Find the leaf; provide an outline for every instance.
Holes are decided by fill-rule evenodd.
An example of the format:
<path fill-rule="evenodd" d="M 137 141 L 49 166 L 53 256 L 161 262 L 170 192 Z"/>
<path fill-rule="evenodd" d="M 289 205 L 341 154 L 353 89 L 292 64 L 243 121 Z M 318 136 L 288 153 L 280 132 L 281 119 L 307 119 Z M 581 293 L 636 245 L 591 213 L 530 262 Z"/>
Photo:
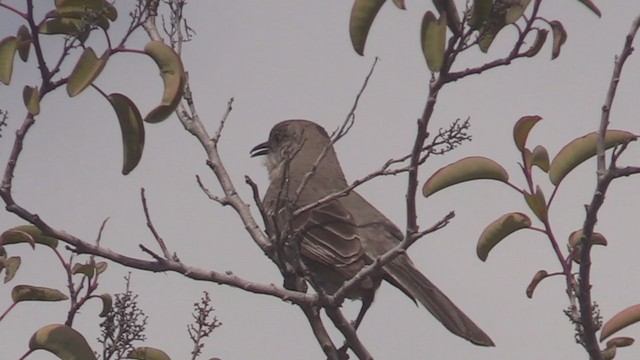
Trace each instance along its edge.
<path fill-rule="evenodd" d="M 521 229 L 531 227 L 531 222 L 529 217 L 522 213 L 518 212 L 511 212 L 503 215 L 485 228 L 479 238 L 477 245 L 477 255 L 482 261 L 486 261 L 489 253 L 499 242 L 512 233 Z"/>
<path fill-rule="evenodd" d="M 601 17 L 601 13 L 600 11 L 594 3 L 590 0 L 577 0 L 586 6 L 599 17 Z"/>
<path fill-rule="evenodd" d="M 37 87 L 34 88 L 29 86 L 25 86 L 23 90 L 23 100 L 26 107 L 30 114 L 34 115 L 38 115 L 40 111 L 40 105 L 39 107 L 40 98 L 39 91 Z"/>
<path fill-rule="evenodd" d="M 521 152 L 525 149 L 526 141 L 531 130 L 536 123 L 543 119 L 539 116 L 535 115 L 531 115 L 529 116 L 524 116 L 519 119 L 514 126 L 513 131 L 513 135 L 516 146 Z"/>
<path fill-rule="evenodd" d="M 524 191 L 524 196 L 527 203 L 530 208 L 536 216 L 540 221 L 545 222 L 548 218 L 548 210 L 545 198 L 541 188 L 537 186 L 535 195 L 530 194 Z"/>
<path fill-rule="evenodd" d="M 110 54 L 107 49 L 99 59 L 91 47 L 87 47 L 83 52 L 70 75 L 67 84 L 67 92 L 70 97 L 73 97 L 79 94 L 97 78 L 104 68 Z"/>
<path fill-rule="evenodd" d="M 67 300 L 68 296 L 56 289 L 44 287 L 40 287 L 28 285 L 16 285 L 12 290 L 12 300 L 16 303 L 24 301 L 60 301 Z"/>
<path fill-rule="evenodd" d="M 380 9 L 386 0 L 355 0 L 351 11 L 349 27 L 351 41 L 354 49 L 358 55 L 363 55 L 366 42 L 369 31 L 374 20 Z"/>
<path fill-rule="evenodd" d="M 182 62 L 178 54 L 170 47 L 160 41 L 151 41 L 145 47 L 145 52 L 155 61 L 159 68 L 164 84 L 164 91 L 161 104 L 150 112 L 144 119 L 145 122 L 154 123 L 161 122 L 171 115 L 179 103 L 182 97 L 185 83 L 185 76 Z"/>
<path fill-rule="evenodd" d="M 0 83 L 7 85 L 9 85 L 11 80 L 12 75 L 13 65 L 15 54 L 17 46 L 17 38 L 14 36 L 10 36 L 5 38 L 0 41 Z"/>
<path fill-rule="evenodd" d="M 446 37 L 447 20 L 445 16 L 441 16 L 437 21 L 435 16 L 431 11 L 427 11 L 423 17 L 421 29 L 421 42 L 422 50 L 429 68 L 433 72 L 439 72 L 444 62 L 444 58 Z"/>
<path fill-rule="evenodd" d="M 607 341 L 606 346 L 607 348 L 612 347 L 614 346 L 619 348 L 623 347 L 627 347 L 633 344 L 636 341 L 632 338 L 628 337 L 617 337 Z"/>
<path fill-rule="evenodd" d="M 447 24 L 452 32 L 457 35 L 461 35 L 461 22 L 459 17 L 457 8 L 454 0 L 432 0 L 440 16 L 446 18 Z"/>
<path fill-rule="evenodd" d="M 583 240 L 583 229 L 581 228 L 571 233 L 569 237 L 568 242 L 571 248 L 574 248 L 581 245 Z M 602 234 L 597 232 L 592 232 L 591 243 L 594 245 L 598 245 L 607 246 L 608 242 Z"/>
<path fill-rule="evenodd" d="M 399 9 L 404 10 L 406 9 L 405 2 L 404 0 L 393 0 L 394 5 Z"/>
<path fill-rule="evenodd" d="M 581 247 L 583 239 L 583 229 L 578 229 L 570 234 L 568 240 L 569 248 L 571 252 L 572 260 L 579 264 L 581 256 Z M 591 237 L 591 241 L 592 245 L 596 245 L 607 246 L 608 243 L 605 237 L 601 234 L 597 232 L 593 232 Z"/>
<path fill-rule="evenodd" d="M 28 242 L 33 248 L 36 244 L 40 244 L 48 246 L 52 248 L 56 248 L 58 244 L 58 239 L 44 235 L 40 229 L 32 225 L 21 225 L 7 230 L 0 235 L 0 245 L 14 244 Z"/>
<path fill-rule="evenodd" d="M 98 262 L 97 262 L 95 266 L 96 268 L 97 274 L 100 274 L 107 270 L 108 265 L 106 262 L 102 261 Z"/>
<path fill-rule="evenodd" d="M 103 8 L 105 1 L 103 0 L 55 0 L 55 5 L 57 9 L 71 8 L 75 8 L 91 10 L 99 10 Z"/>
<path fill-rule="evenodd" d="M 493 4 L 493 0 L 473 0 L 473 4 L 470 13 L 469 22 L 468 20 L 469 25 L 472 30 L 476 30 L 480 28 L 485 22 L 489 17 Z"/>
<path fill-rule="evenodd" d="M 514 23 L 521 17 L 522 17 L 531 0 L 516 0 L 511 2 L 511 5 L 507 8 L 505 16 L 505 20 L 506 24 L 510 24 Z"/>
<path fill-rule="evenodd" d="M 127 359 L 150 360 L 171 360 L 169 356 L 163 351 L 155 348 L 149 347 L 138 347 L 131 351 L 127 355 Z"/>
<path fill-rule="evenodd" d="M 111 295 L 107 293 L 106 293 L 99 296 L 101 298 L 103 305 L 102 311 L 100 312 L 99 317 L 106 317 L 109 313 L 111 311 L 113 302 L 112 299 Z"/>
<path fill-rule="evenodd" d="M 62 360 L 96 360 L 95 355 L 83 335 L 71 328 L 62 324 L 51 324 L 41 328 L 34 333 L 31 338 L 28 346 L 32 350 L 42 349 L 52 353 Z"/>
<path fill-rule="evenodd" d="M 566 42 L 568 36 L 562 24 L 558 21 L 550 21 L 550 28 L 551 26 L 553 36 L 552 55 L 551 60 L 555 59 L 559 56 L 562 45 Z"/>
<path fill-rule="evenodd" d="M 615 358 L 617 348 L 614 346 L 615 347 L 607 348 L 601 351 L 601 359 L 604 360 L 611 360 Z"/>
<path fill-rule="evenodd" d="M 482 179 L 495 180 L 503 182 L 507 182 L 509 177 L 505 169 L 493 160 L 483 157 L 467 157 L 444 167 L 435 172 L 427 181 L 423 187 L 423 195 L 427 197 L 444 188 L 463 182 Z"/>
<path fill-rule="evenodd" d="M 629 307 L 619 312 L 606 322 L 602 328 L 600 336 L 600 341 L 602 341 L 613 334 L 622 329 L 639 321 L 640 321 L 640 304 L 636 304 Z"/>
<path fill-rule="evenodd" d="M 21 264 L 21 259 L 18 255 L 14 257 L 12 257 L 5 259 L 0 259 L 0 270 L 4 267 L 5 273 L 4 283 L 6 283 L 13 279 L 19 268 Z"/>
<path fill-rule="evenodd" d="M 78 38 L 84 44 L 90 33 L 88 25 L 82 19 L 70 18 L 62 18 L 56 17 L 47 20 L 39 26 L 39 33 L 47 35 L 60 35 L 58 34 L 73 36 Z"/>
<path fill-rule="evenodd" d="M 542 280 L 548 276 L 548 275 L 547 271 L 543 270 L 539 270 L 534 276 L 531 281 L 526 290 L 526 296 L 531 299 L 535 290 L 537 286 Z"/>
<path fill-rule="evenodd" d="M 548 33 L 548 31 L 544 29 L 538 29 L 536 35 L 533 45 L 529 48 L 525 54 L 528 57 L 533 57 L 539 53 L 539 52 L 542 48 L 546 40 Z"/>
<path fill-rule="evenodd" d="M 530 0 L 513 0 L 508 2 L 504 1 L 495 1 L 492 7 L 488 18 L 480 29 L 480 35 L 478 44 L 482 52 L 486 53 L 497 35 L 506 25 L 516 22 L 523 14 L 530 2 Z"/>
<path fill-rule="evenodd" d="M 21 25 L 18 31 L 17 36 L 17 42 L 16 46 L 18 53 L 20 57 L 23 62 L 27 62 L 29 54 L 32 38 L 31 34 L 29 30 L 25 25 Z"/>
<path fill-rule="evenodd" d="M 529 167 L 536 166 L 540 168 L 543 172 L 548 172 L 550 166 L 549 157 L 546 148 L 540 145 L 536 146 L 531 154 L 531 158 L 530 162 Z"/>
<path fill-rule="evenodd" d="M 556 186 L 561 182 L 564 177 L 576 167 L 586 160 L 596 155 L 597 133 L 593 132 L 575 139 L 563 147 L 551 162 L 549 173 L 550 181 Z M 605 136 L 605 149 L 620 145 L 636 139 L 635 135 L 627 131 L 619 130 L 608 130 Z"/>
<path fill-rule="evenodd" d="M 75 263 L 72 268 L 71 270 L 72 274 L 82 274 L 90 278 L 94 277 L 95 271 L 95 267 L 90 264 L 85 264 Z"/>
<path fill-rule="evenodd" d="M 134 103 L 127 97 L 118 93 L 113 93 L 107 97 L 116 112 L 119 122 L 122 135 L 123 147 L 123 159 L 124 157 L 122 172 L 124 176 L 130 173 L 138 164 L 141 158 L 144 146 L 145 138 L 145 132 L 141 115 Z"/>
<path fill-rule="evenodd" d="M 115 7 L 107 1 L 101 0 L 65 0 L 61 1 L 56 1 L 56 10 L 59 15 L 65 17 L 78 16 L 78 18 L 82 18 L 85 14 L 90 13 L 96 14 L 101 17 L 104 17 L 109 20 L 114 21 L 117 19 L 117 11 Z"/>

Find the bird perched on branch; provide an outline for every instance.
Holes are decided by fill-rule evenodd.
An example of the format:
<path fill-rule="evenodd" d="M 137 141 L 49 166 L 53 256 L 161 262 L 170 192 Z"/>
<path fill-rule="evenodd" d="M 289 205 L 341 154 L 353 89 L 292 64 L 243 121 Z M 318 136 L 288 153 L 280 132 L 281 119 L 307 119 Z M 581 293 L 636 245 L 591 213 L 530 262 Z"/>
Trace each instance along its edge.
<path fill-rule="evenodd" d="M 404 237 L 401 231 L 377 209 L 355 191 L 351 191 L 342 196 L 327 202 L 318 201 L 327 196 L 345 190 L 348 184 L 333 147 L 333 142 L 325 130 L 314 122 L 303 120 L 288 120 L 279 123 L 272 128 L 268 140 L 252 149 L 252 156 L 266 155 L 266 165 L 269 174 L 270 184 L 263 200 L 265 211 L 273 220 L 276 231 L 290 230 L 289 234 L 300 235 L 299 254 L 311 277 L 312 284 L 328 294 L 333 294 L 364 267 L 399 244 Z M 355 322 L 357 328 L 373 300 L 375 292 L 382 280 L 389 282 L 413 300 L 421 304 L 451 332 L 477 345 L 494 346 L 492 340 L 443 293 L 416 268 L 406 253 L 401 253 L 378 271 L 362 280 L 347 295 L 348 299 L 362 299 L 362 307 Z M 296 214 L 296 210 L 311 204 L 318 205 Z"/>

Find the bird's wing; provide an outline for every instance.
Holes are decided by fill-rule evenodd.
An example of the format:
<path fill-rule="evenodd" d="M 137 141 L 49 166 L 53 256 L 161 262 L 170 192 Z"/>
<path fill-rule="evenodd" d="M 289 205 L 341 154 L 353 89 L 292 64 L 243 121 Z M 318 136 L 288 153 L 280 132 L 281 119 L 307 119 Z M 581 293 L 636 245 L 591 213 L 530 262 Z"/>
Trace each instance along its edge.
<path fill-rule="evenodd" d="M 339 272 L 343 275 L 342 281 L 350 278 L 365 265 L 364 253 L 357 230 L 351 215 L 339 201 L 333 201 L 302 213 L 294 218 L 292 224 L 293 230 L 302 234 L 301 254 L 304 258 L 314 263 Z"/>

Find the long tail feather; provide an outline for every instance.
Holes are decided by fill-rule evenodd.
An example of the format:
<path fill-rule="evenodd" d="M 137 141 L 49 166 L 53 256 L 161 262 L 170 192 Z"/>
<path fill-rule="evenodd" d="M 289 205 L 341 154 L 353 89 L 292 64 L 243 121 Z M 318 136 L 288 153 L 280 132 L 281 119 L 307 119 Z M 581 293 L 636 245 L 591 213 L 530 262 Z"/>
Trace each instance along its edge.
<path fill-rule="evenodd" d="M 495 345 L 488 335 L 482 330 L 465 314 L 441 291 L 418 270 L 413 265 L 408 257 L 402 255 L 385 265 L 384 270 L 390 278 L 390 282 L 415 300 L 422 304 L 427 310 L 451 332 L 477 345 L 486 346 L 493 346 Z"/>

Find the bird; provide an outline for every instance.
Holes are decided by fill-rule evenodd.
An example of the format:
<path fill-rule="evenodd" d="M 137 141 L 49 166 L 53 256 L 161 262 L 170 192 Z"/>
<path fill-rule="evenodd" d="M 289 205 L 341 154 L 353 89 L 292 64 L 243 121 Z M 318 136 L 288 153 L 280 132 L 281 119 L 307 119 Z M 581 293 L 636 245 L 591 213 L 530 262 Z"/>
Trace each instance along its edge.
<path fill-rule="evenodd" d="M 329 195 L 345 190 L 349 185 L 338 159 L 330 137 L 323 127 L 309 120 L 293 119 L 277 123 L 270 132 L 268 140 L 251 149 L 251 157 L 264 156 L 270 182 L 262 202 L 266 215 L 273 219 L 275 229 L 291 229 L 290 234 L 299 234 L 299 256 L 311 275 L 312 284 L 328 294 L 334 293 L 365 266 L 371 263 L 400 243 L 405 235 L 382 213 L 354 190 L 332 200 L 291 216 L 299 209 L 315 203 Z M 357 328 L 374 299 L 375 292 L 383 280 L 399 289 L 412 300 L 421 304 L 452 333 L 480 346 L 495 346 L 490 337 L 482 330 L 441 291 L 417 269 L 406 253 L 402 253 L 382 267 L 380 271 L 369 276 L 359 283 L 357 287 L 346 294 L 346 298 L 362 300 L 362 307 L 354 323 Z"/>

